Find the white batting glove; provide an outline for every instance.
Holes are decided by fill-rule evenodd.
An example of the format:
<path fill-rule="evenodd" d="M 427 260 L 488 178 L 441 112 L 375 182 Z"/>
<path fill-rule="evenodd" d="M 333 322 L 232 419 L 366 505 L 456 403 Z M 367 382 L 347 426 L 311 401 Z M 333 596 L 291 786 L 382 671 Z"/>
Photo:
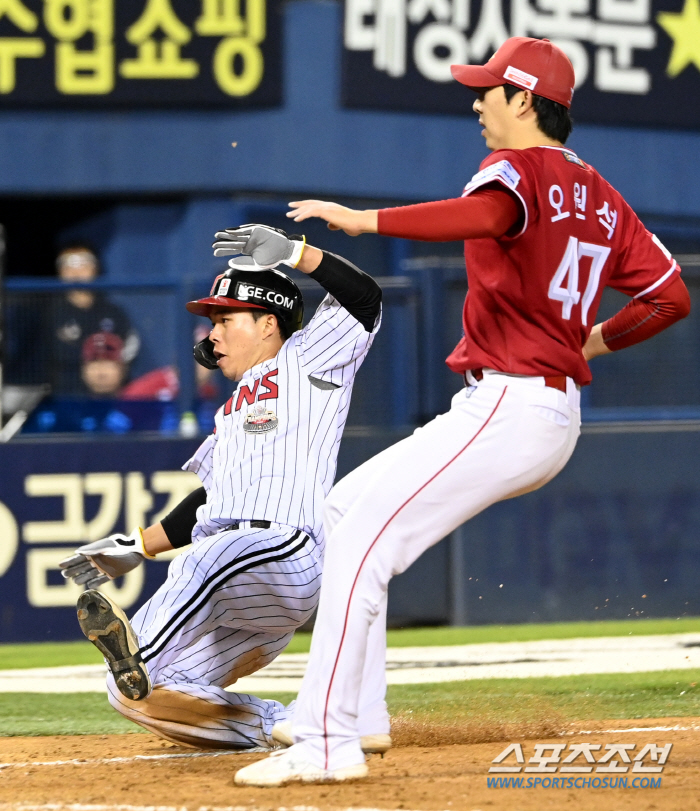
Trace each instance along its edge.
<path fill-rule="evenodd" d="M 74 554 L 59 563 L 64 578 L 71 579 L 78 585 L 85 585 L 91 589 L 125 574 L 140 565 L 145 558 L 154 559 L 145 549 L 141 528 L 135 528 L 130 535 L 115 534 L 103 539 L 79 547 Z"/>
<path fill-rule="evenodd" d="M 215 233 L 214 255 L 218 257 L 238 254 L 229 261 L 229 267 L 248 270 L 261 270 L 273 268 L 282 263 L 295 268 L 300 261 L 306 242 L 303 236 L 288 236 L 285 231 L 260 224 L 249 224 L 234 228 Z"/>

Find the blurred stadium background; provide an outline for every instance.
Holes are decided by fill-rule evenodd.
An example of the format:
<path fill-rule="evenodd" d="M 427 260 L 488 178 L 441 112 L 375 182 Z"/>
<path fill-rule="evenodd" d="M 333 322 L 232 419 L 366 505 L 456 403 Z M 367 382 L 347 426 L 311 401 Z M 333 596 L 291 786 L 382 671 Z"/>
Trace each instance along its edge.
<path fill-rule="evenodd" d="M 700 302 L 700 26 L 692 0 L 502 0 L 346 0 L 345 4 L 328 0 L 115 0 L 20 0 L 0 6 L 0 216 L 4 235 L 2 429 L 0 447 L 0 643 L 79 638 L 73 612 L 75 593 L 61 578 L 56 564 L 76 543 L 156 520 L 193 487 L 179 467 L 210 428 L 214 411 L 228 396 L 224 379 L 197 380 L 191 352 L 197 322 L 182 305 L 207 289 L 226 263 L 212 258 L 210 246 L 215 229 L 255 220 L 286 228 L 286 202 L 313 196 L 371 208 L 458 195 L 486 153 L 467 91 L 448 82 L 450 62 L 483 62 L 509 34 L 551 37 L 568 50 L 578 72 L 571 147 L 615 185 L 679 261 L 696 308 Z M 700 549 L 700 330 L 696 313 L 651 342 L 593 362 L 594 384 L 585 391 L 583 436 L 569 467 L 543 491 L 492 507 L 429 552 L 391 585 L 391 625 L 508 623 L 699 615 Z M 461 381 L 442 362 L 460 335 L 460 312 L 466 286 L 460 245 L 410 243 L 378 237 L 352 239 L 313 222 L 303 227 L 311 243 L 343 254 L 382 281 L 386 302 L 383 328 L 358 378 L 340 460 L 340 476 L 445 408 Z M 100 396 L 56 383 L 60 363 L 55 311 L 69 291 L 56 275 L 56 252 L 70 243 L 89 243 L 100 258 L 102 273 L 91 285 L 93 295 L 120 308 L 141 344 L 125 371 L 128 383 L 160 369 L 163 385 L 150 388 L 149 399 Z M 165 563 L 155 563 L 124 578 L 120 600 L 133 611 L 165 577 Z M 612 315 L 625 301 L 612 292 L 604 298 L 600 317 Z M 304 282 L 308 316 L 320 299 L 319 290 Z"/>

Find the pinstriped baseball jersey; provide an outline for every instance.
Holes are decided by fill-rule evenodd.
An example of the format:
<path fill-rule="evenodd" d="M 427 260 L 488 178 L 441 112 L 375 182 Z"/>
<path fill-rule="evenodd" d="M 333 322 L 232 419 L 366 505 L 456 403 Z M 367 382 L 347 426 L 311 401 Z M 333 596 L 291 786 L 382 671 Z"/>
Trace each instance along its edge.
<path fill-rule="evenodd" d="M 276 356 L 252 368 L 245 373 L 232 397 L 217 413 L 215 433 L 209 436 L 182 469 L 196 472 L 207 490 L 207 503 L 197 510 L 197 521 L 192 534 L 194 541 L 213 535 L 239 520 L 267 520 L 298 528 L 314 537 L 319 544 L 323 543 L 322 504 L 334 481 L 338 449 L 348 412 L 354 378 L 370 347 L 379 325 L 379 318 L 371 334 L 331 296 L 327 295 L 307 326 L 286 341 Z"/>

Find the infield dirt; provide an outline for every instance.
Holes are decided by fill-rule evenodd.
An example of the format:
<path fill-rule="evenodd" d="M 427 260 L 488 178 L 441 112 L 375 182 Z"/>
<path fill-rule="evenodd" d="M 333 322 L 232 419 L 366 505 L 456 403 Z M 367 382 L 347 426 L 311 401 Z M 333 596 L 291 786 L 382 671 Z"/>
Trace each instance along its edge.
<path fill-rule="evenodd" d="M 583 811 L 640 811 L 647 809 L 658 811 L 700 811 L 700 718 L 581 722 L 556 730 L 549 721 L 539 728 L 451 729 L 443 730 L 401 722 L 394 728 L 397 745 L 383 760 L 376 756 L 370 759 L 370 777 L 364 781 L 342 785 L 289 786 L 278 789 L 237 788 L 232 782 L 235 771 L 265 754 L 228 754 L 217 757 L 195 757 L 134 760 L 135 756 L 190 755 L 196 751 L 177 747 L 149 735 L 0 738 L 0 802 L 6 808 L 74 804 L 99 806 L 105 810 L 115 806 L 176 806 L 181 811 L 195 811 L 203 806 L 256 811 L 305 807 L 310 809 L 414 809 L 422 811 L 541 811 L 545 809 L 579 809 Z M 535 742 L 635 743 L 637 752 L 647 743 L 674 743 L 659 788 L 595 789 L 487 788 L 488 768 L 509 741 L 522 741 L 526 759 L 533 753 Z M 90 762 L 108 758 L 125 758 L 123 762 Z M 652 730 L 656 726 L 682 729 Z"/>

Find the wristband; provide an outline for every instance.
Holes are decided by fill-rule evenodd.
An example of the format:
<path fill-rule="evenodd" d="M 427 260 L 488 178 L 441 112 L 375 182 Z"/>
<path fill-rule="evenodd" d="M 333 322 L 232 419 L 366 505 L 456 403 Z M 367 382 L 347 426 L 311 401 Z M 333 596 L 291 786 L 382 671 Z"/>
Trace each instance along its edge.
<path fill-rule="evenodd" d="M 297 267 L 300 261 L 306 245 L 306 237 L 302 236 L 301 238 L 292 240 L 292 253 L 290 257 L 282 262 L 293 268 Z"/>
<path fill-rule="evenodd" d="M 156 556 L 151 554 L 147 552 L 145 548 L 145 544 L 143 535 L 143 531 L 140 527 L 136 527 L 131 533 L 132 537 L 137 536 L 140 541 L 140 549 L 137 550 L 145 557 L 152 560 L 156 559 Z"/>

